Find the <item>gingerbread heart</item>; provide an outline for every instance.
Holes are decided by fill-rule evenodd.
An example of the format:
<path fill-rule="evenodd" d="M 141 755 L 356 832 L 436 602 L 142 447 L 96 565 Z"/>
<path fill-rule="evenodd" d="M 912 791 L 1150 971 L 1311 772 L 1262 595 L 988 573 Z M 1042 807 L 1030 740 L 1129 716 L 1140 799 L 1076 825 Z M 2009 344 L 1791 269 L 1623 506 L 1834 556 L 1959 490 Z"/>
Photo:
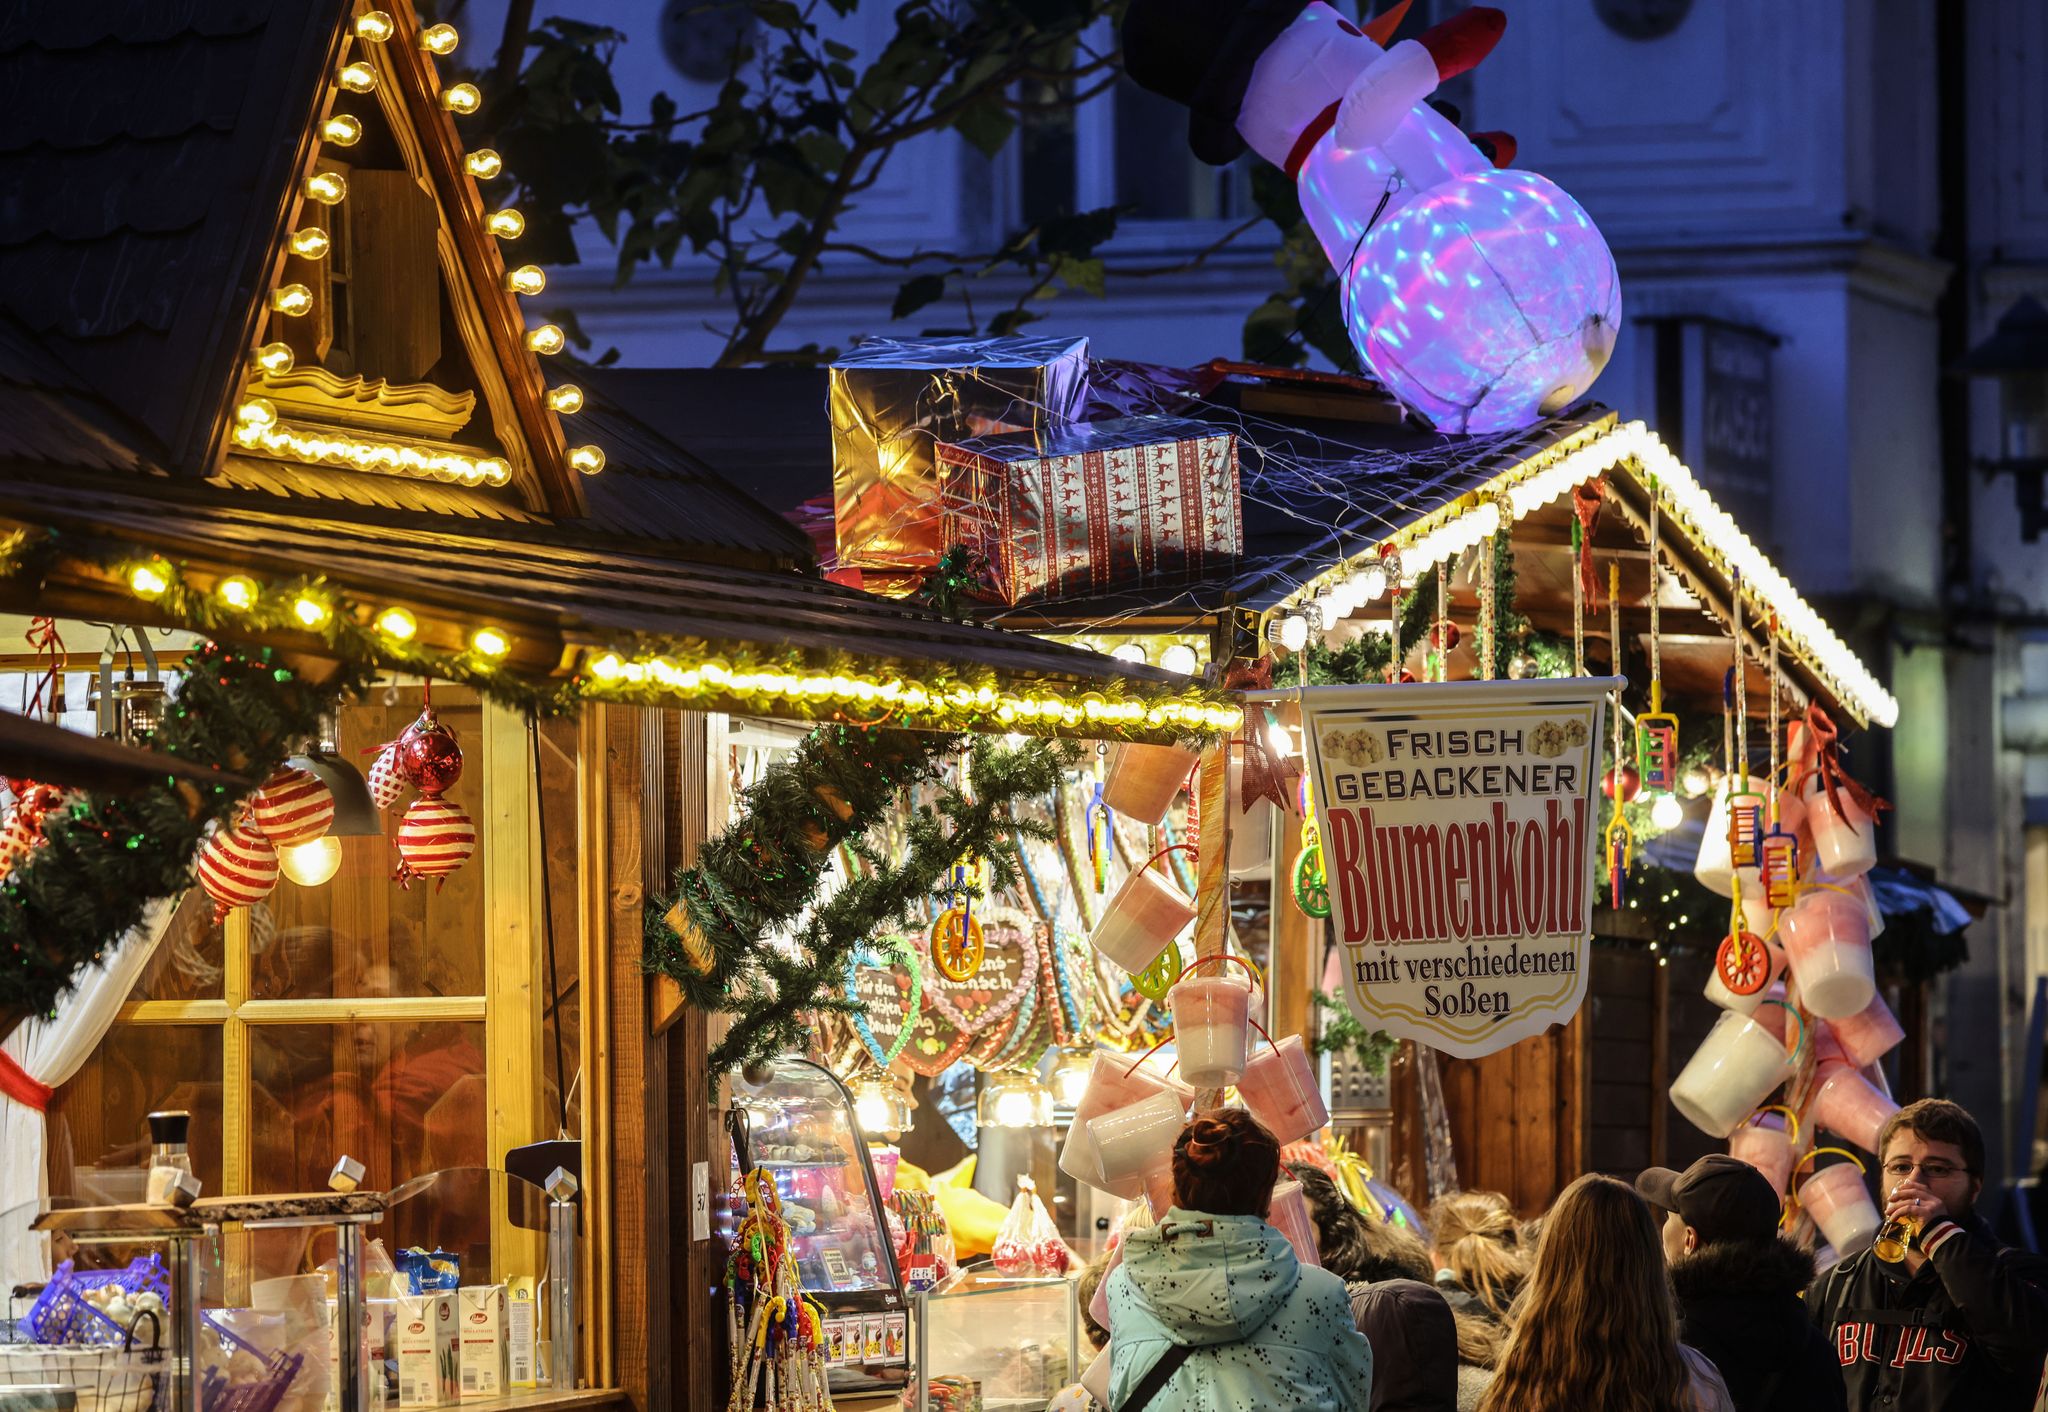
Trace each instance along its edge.
<path fill-rule="evenodd" d="M 847 999 L 863 1007 L 850 1018 L 865 1048 L 881 1068 L 887 1069 L 912 1040 L 914 1024 L 921 1010 L 923 989 L 922 970 L 917 955 L 905 937 L 893 935 L 877 939 L 872 947 L 858 950 L 849 961 L 845 982 Z"/>

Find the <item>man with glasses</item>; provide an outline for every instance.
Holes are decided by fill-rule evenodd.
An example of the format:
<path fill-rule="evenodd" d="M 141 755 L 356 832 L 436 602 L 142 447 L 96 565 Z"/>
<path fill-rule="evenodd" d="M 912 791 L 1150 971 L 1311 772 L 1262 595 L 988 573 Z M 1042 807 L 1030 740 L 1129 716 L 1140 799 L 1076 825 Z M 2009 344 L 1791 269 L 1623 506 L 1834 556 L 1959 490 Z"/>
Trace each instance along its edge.
<path fill-rule="evenodd" d="M 1919 1224 L 1902 1261 L 1886 1263 L 1869 1248 L 1842 1261 L 1816 1281 L 1808 1296 L 1813 1320 L 1833 1338 L 1853 1412 L 2029 1412 L 2048 1356 L 2048 1261 L 2001 1245 L 1973 1208 L 1982 1186 L 1984 1151 L 1980 1130 L 1965 1109 L 1947 1100 L 1925 1099 L 1906 1106 L 1886 1123 L 1880 1135 L 1882 1205 L 1886 1221 L 1903 1217 Z"/>

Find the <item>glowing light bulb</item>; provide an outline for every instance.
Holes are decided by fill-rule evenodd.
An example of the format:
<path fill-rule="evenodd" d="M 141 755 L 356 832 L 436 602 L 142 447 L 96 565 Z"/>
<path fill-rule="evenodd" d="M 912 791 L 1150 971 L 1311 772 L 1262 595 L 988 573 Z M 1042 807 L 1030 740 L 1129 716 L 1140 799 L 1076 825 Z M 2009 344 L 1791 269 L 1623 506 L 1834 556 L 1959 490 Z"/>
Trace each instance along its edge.
<path fill-rule="evenodd" d="M 552 354 L 560 352 L 566 343 L 565 335 L 559 327 L 553 324 L 544 324 L 527 331 L 524 342 L 529 350 L 542 354 Z"/>
<path fill-rule="evenodd" d="M 1658 829 L 1668 831 L 1677 827 L 1684 821 L 1684 809 L 1677 797 L 1670 793 L 1660 793 L 1652 805 L 1651 821 Z"/>
<path fill-rule="evenodd" d="M 338 872 L 342 859 L 342 846 L 338 839 L 324 835 L 319 838 L 278 850 L 280 871 L 293 882 L 304 887 L 320 886 L 331 880 Z"/>
<path fill-rule="evenodd" d="M 223 580 L 216 586 L 216 595 L 223 603 L 232 608 L 245 611 L 255 604 L 259 590 L 257 584 L 247 576 L 237 575 Z"/>
<path fill-rule="evenodd" d="M 169 588 L 169 567 L 165 561 L 158 559 L 138 564 L 133 567 L 129 575 L 130 588 L 136 595 L 149 599 L 161 597 Z"/>
<path fill-rule="evenodd" d="M 579 472 L 588 475 L 595 475 L 604 468 L 606 461 L 605 454 L 601 448 L 594 445 L 581 445 L 570 449 L 568 456 L 570 465 Z"/>
<path fill-rule="evenodd" d="M 504 634 L 493 628 L 486 627 L 477 629 L 471 636 L 471 645 L 479 655 L 494 659 L 503 657 L 509 652 L 511 644 L 509 640 Z"/>
<path fill-rule="evenodd" d="M 481 94 L 475 85 L 466 82 L 456 84 L 442 91 L 439 100 L 444 109 L 460 114 L 466 115 L 475 113 L 481 107 Z"/>
<path fill-rule="evenodd" d="M 1278 622 L 1278 641 L 1281 646 L 1292 653 L 1303 649 L 1307 641 L 1308 627 L 1306 619 L 1299 614 L 1287 616 Z"/>
<path fill-rule="evenodd" d="M 876 1086 L 863 1085 L 857 1092 L 855 1103 L 855 1117 L 863 1133 L 885 1133 L 890 1127 L 890 1108 L 886 1095 Z"/>
<path fill-rule="evenodd" d="M 420 47 L 442 57 L 455 51 L 459 43 L 459 34 L 451 24 L 438 23 L 424 30 L 419 39 Z"/>
<path fill-rule="evenodd" d="M 394 641 L 405 642 L 414 638 L 417 632 L 417 624 L 413 615 L 403 608 L 394 606 L 386 609 L 378 617 L 376 624 L 379 631 Z"/>
<path fill-rule="evenodd" d="M 302 284 L 293 283 L 282 286 L 271 292 L 270 304 L 275 311 L 290 316 L 304 315 L 313 308 L 313 298 L 310 289 Z"/>
<path fill-rule="evenodd" d="M 1110 655 L 1119 660 L 1136 663 L 1142 663 L 1147 660 L 1143 646 L 1135 642 L 1131 642 L 1120 645 L 1113 650 Z"/>
<path fill-rule="evenodd" d="M 325 205 L 335 205 L 345 198 L 347 191 L 346 179 L 339 172 L 319 172 L 307 178 L 304 188 L 305 194 L 311 199 Z"/>
<path fill-rule="evenodd" d="M 306 227 L 292 233 L 289 239 L 289 247 L 293 254 L 309 259 L 317 259 L 325 256 L 331 248 L 331 241 L 327 232 L 319 227 Z"/>
<path fill-rule="evenodd" d="M 361 122 L 351 114 L 336 114 L 327 119 L 322 128 L 322 134 L 325 140 L 338 146 L 351 146 L 360 140 L 363 130 Z"/>
<path fill-rule="evenodd" d="M 476 471 L 486 483 L 495 486 L 506 484 L 510 477 L 510 464 L 503 459 L 494 457 L 480 460 L 475 463 Z"/>
<path fill-rule="evenodd" d="M 264 374 L 277 375 L 288 372 L 294 367 L 295 357 L 289 345 L 282 342 L 271 342 L 259 347 L 254 355 L 254 363 Z"/>
<path fill-rule="evenodd" d="M 266 427 L 275 423 L 277 416 L 275 405 L 265 398 L 251 396 L 238 406 L 236 415 L 238 423 L 258 427 Z"/>
<path fill-rule="evenodd" d="M 524 233 L 526 223 L 522 213 L 515 209 L 507 208 L 491 214 L 487 219 L 486 226 L 491 234 L 501 239 L 516 239 Z"/>
<path fill-rule="evenodd" d="M 494 149 L 482 148 L 469 153 L 465 158 L 465 169 L 473 177 L 479 180 L 486 180 L 496 177 L 502 170 L 503 163 L 499 154 Z"/>
<path fill-rule="evenodd" d="M 572 414 L 581 410 L 584 404 L 584 395 L 580 387 L 574 384 L 564 383 L 551 388 L 546 395 L 547 405 L 559 414 Z"/>
<path fill-rule="evenodd" d="M 1168 646 L 1161 655 L 1160 665 L 1166 670 L 1185 675 L 1194 675 L 1199 669 L 1199 657 L 1195 650 L 1186 644 L 1177 643 Z"/>
<path fill-rule="evenodd" d="M 325 603 L 308 595 L 301 595 L 294 601 L 292 611 L 297 620 L 307 628 L 316 628 L 327 622 L 331 611 Z"/>
<path fill-rule="evenodd" d="M 386 11 L 372 10 L 357 17 L 354 27 L 357 36 L 367 41 L 380 43 L 388 41 L 395 32 L 396 26 L 391 16 Z"/>
<path fill-rule="evenodd" d="M 536 265 L 528 264 L 508 271 L 504 278 L 505 287 L 510 291 L 522 295 L 536 295 L 544 291 L 546 284 L 546 274 Z"/>
<path fill-rule="evenodd" d="M 1267 735 L 1268 746 L 1275 756 L 1284 759 L 1295 753 L 1294 743 L 1287 730 L 1280 723 L 1275 722 L 1269 725 Z"/>
<path fill-rule="evenodd" d="M 373 91 L 377 85 L 377 77 L 374 68 L 366 62 L 357 61 L 344 66 L 339 75 L 339 83 L 351 92 L 366 93 Z"/>

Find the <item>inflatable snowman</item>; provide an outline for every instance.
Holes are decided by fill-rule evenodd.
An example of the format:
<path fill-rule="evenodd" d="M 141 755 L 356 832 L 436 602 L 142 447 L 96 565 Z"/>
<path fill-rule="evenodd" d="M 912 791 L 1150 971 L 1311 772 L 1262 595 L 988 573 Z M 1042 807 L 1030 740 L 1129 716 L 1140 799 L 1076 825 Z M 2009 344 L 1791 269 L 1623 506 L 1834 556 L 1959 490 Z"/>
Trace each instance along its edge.
<path fill-rule="evenodd" d="M 1477 65 L 1506 26 L 1502 12 L 1478 6 L 1388 49 L 1321 0 L 1132 0 L 1123 28 L 1124 61 L 1132 80 L 1191 109 L 1190 144 L 1198 158 L 1220 166 L 1249 147 L 1294 178 L 1305 214 L 1340 278 L 1344 320 L 1352 342 L 1374 375 L 1410 409 L 1445 433 L 1520 429 L 1581 399 L 1607 363 L 1619 325 L 1621 295 L 1612 257 L 1591 219 L 1567 193 L 1539 174 L 1493 166 L 1493 155 L 1512 158 L 1512 140 L 1495 134 L 1484 150 L 1426 101 L 1439 83 Z"/>

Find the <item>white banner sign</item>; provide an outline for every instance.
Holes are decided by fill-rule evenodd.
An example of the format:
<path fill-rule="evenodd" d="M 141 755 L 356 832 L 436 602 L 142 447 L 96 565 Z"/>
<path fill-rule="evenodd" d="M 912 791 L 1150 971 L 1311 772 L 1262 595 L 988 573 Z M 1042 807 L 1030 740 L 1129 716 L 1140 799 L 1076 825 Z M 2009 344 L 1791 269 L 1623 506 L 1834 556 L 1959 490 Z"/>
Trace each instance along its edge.
<path fill-rule="evenodd" d="M 1319 687 L 1302 693 L 1305 735 L 1335 936 L 1343 947 L 1349 1004 L 1363 1023 L 1464 1058 L 1483 1056 L 1573 1017 L 1585 995 L 1600 818 L 1597 793 L 1607 698 L 1617 679 L 1576 678 L 1521 681 Z"/>

